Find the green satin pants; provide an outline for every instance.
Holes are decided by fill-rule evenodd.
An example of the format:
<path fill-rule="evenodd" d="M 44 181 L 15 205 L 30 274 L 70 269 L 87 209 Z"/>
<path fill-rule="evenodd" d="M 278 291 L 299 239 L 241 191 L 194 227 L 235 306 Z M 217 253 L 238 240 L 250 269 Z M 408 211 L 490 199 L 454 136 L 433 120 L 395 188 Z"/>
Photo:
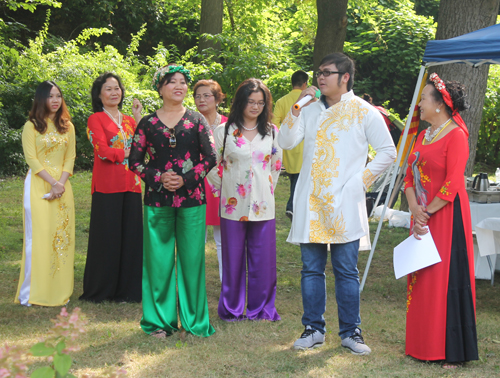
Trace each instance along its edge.
<path fill-rule="evenodd" d="M 187 331 L 197 336 L 206 337 L 212 335 L 215 331 L 209 322 L 209 316 L 205 280 L 205 205 L 186 208 L 158 207 L 144 206 L 144 255 L 143 262 L 142 299 L 143 315 L 141 321 L 141 328 L 148 334 L 162 328 L 169 334 L 179 328 L 177 315 L 179 311 L 181 325 Z M 176 277 L 175 266 L 177 270 L 177 283 L 179 308 L 177 312 Z"/>

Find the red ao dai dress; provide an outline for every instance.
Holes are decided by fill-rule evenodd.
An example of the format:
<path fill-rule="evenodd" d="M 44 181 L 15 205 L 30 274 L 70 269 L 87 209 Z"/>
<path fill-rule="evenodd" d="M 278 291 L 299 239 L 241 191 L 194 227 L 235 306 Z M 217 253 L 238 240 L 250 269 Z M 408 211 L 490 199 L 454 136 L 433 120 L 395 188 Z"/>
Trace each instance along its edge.
<path fill-rule="evenodd" d="M 405 188 L 414 187 L 419 204 L 427 206 L 435 196 L 449 202 L 443 208 L 433 214 L 429 220 L 428 225 L 441 258 L 441 262 L 408 275 L 406 345 L 406 354 L 421 360 L 445 360 L 452 363 L 478 359 L 477 341 L 475 319 L 475 282 L 470 208 L 464 181 L 464 171 L 469 154 L 467 137 L 461 128 L 455 128 L 441 139 L 431 144 L 423 144 L 424 131 L 419 135 L 414 149 L 408 160 L 409 165 L 405 181 Z"/>

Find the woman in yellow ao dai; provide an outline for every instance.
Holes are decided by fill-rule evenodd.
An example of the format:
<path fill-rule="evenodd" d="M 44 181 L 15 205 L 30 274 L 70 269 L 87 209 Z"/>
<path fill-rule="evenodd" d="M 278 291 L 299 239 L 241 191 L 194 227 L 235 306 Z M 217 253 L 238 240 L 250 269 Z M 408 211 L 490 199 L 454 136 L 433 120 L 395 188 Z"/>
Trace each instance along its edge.
<path fill-rule="evenodd" d="M 73 192 L 68 178 L 73 172 L 75 156 L 75 131 L 59 88 L 54 82 L 44 81 L 36 90 L 34 104 L 23 130 L 22 137 L 23 149 L 29 168 L 24 187 L 24 211 L 23 215 L 24 227 L 23 252 L 20 276 L 15 302 L 23 305 L 62 306 L 68 302 L 73 291 L 74 277 L 75 221 Z"/>

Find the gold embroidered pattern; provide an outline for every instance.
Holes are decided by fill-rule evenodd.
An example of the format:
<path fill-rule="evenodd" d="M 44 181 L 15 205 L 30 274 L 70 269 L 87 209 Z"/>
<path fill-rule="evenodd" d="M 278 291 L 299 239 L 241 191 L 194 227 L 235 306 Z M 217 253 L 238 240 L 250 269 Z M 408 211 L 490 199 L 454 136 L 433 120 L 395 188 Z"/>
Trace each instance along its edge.
<path fill-rule="evenodd" d="M 446 182 L 444 186 L 440 189 L 440 193 L 446 196 L 448 196 L 450 195 L 449 188 L 451 181 L 447 181 L 449 182 Z"/>
<path fill-rule="evenodd" d="M 293 117 L 292 116 L 291 111 L 289 111 L 281 124 L 281 127 L 286 126 L 290 129 L 293 127 L 294 123 Z"/>
<path fill-rule="evenodd" d="M 430 182 L 431 182 L 431 180 L 429 176 L 425 175 L 423 171 L 423 167 L 426 165 L 426 161 L 420 162 L 419 160 L 416 164 L 420 173 L 420 180 L 422 185 L 425 186 L 425 183 Z"/>
<path fill-rule="evenodd" d="M 408 312 L 412 297 L 411 295 L 415 284 L 416 284 L 417 276 L 418 271 L 413 273 L 412 273 L 411 277 L 412 277 L 411 281 L 408 287 L 407 296 L 406 311 Z"/>
<path fill-rule="evenodd" d="M 337 132 L 349 132 L 351 128 L 360 123 L 364 117 L 368 113 L 368 109 L 361 107 L 357 101 L 345 101 L 333 106 L 326 111 L 326 118 L 318 128 L 315 145 L 315 155 L 313 159 L 311 172 L 313 187 L 309 200 L 309 210 L 318 216 L 311 218 L 309 238 L 311 243 L 323 243 L 327 242 L 344 243 L 348 241 L 345 235 L 346 231 L 346 225 L 342 212 L 334 218 L 334 209 L 333 205 L 335 198 L 330 189 L 334 178 L 338 177 L 337 169 L 341 159 L 336 157 L 334 145 L 340 140 Z"/>
<path fill-rule="evenodd" d="M 362 176 L 363 182 L 367 190 L 371 185 L 372 185 L 376 178 L 376 176 L 372 174 L 372 173 L 369 169 L 365 169 Z"/>
<path fill-rule="evenodd" d="M 68 133 L 63 134 L 59 134 L 55 128 L 56 127 L 52 125 L 50 133 L 48 128 L 46 133 L 42 135 L 41 140 L 45 145 L 43 164 L 46 171 L 53 177 L 59 177 L 61 173 L 61 168 L 54 163 L 54 159 L 50 157 L 54 152 L 60 149 L 66 149 L 68 144 Z"/>
<path fill-rule="evenodd" d="M 58 209 L 57 220 L 58 225 L 54 234 L 52 246 L 53 247 L 51 263 L 51 273 L 53 277 L 60 269 L 61 265 L 64 265 L 68 256 L 68 248 L 70 244 L 70 229 L 69 215 L 70 213 L 69 208 L 63 200 L 59 199 Z"/>

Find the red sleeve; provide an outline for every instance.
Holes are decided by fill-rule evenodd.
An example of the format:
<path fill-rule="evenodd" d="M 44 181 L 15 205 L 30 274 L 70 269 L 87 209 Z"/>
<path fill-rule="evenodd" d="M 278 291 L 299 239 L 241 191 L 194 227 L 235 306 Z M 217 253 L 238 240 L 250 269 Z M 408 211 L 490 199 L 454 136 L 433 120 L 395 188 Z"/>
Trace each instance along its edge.
<path fill-rule="evenodd" d="M 447 144 L 446 149 L 446 177 L 440 189 L 437 194 L 438 197 L 446 201 L 452 202 L 455 198 L 458 190 L 464 187 L 464 174 L 466 165 L 469 155 L 469 149 L 467 137 L 463 131 L 459 128 L 452 131 L 453 134 Z"/>
<path fill-rule="evenodd" d="M 102 160 L 108 160 L 113 163 L 116 162 L 120 163 L 124 161 L 125 153 L 123 149 L 110 147 L 109 144 L 112 141 L 108 141 L 104 130 L 102 124 L 101 115 L 100 117 L 101 112 L 97 112 L 99 113 L 95 113 L 89 117 L 88 122 L 87 134 L 90 141 L 94 148 L 94 153 L 96 158 L 100 158 Z"/>

